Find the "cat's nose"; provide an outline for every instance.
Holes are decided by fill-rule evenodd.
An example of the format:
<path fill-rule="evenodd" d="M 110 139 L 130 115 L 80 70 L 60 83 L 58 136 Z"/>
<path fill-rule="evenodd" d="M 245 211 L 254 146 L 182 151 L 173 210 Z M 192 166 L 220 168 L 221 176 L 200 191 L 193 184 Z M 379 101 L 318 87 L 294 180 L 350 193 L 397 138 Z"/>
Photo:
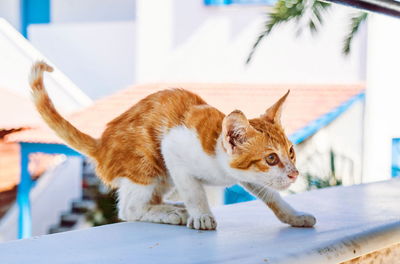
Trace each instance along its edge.
<path fill-rule="evenodd" d="M 288 177 L 292 180 L 296 180 L 297 176 L 298 178 L 299 173 L 297 169 L 293 169 L 295 170 L 291 170 L 288 174 Z"/>

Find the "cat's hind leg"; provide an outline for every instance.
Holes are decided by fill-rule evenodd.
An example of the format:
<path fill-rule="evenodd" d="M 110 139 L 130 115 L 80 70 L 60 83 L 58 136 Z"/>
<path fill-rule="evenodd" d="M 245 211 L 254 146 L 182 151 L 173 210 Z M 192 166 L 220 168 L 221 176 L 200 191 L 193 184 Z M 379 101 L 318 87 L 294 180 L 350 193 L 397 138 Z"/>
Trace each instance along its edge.
<path fill-rule="evenodd" d="M 188 215 L 185 208 L 180 207 L 169 204 L 162 203 L 162 197 L 166 188 L 159 186 L 163 183 L 156 183 L 147 185 L 137 184 L 126 178 L 119 178 L 118 199 L 118 209 L 119 213 L 118 215 L 121 220 L 130 221 L 140 221 L 179 225 L 186 225 L 187 223 Z"/>

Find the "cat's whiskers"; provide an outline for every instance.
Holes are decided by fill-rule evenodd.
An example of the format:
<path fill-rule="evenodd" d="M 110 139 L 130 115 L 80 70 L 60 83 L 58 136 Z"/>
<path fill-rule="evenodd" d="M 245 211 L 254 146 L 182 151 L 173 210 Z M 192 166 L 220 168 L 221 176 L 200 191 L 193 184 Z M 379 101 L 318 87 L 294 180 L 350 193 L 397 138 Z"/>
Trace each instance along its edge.
<path fill-rule="evenodd" d="M 266 197 L 265 197 L 267 193 L 267 191 L 268 189 L 264 187 L 260 197 L 262 198 L 260 199 L 264 201 Z"/>
<path fill-rule="evenodd" d="M 258 189 L 256 194 L 255 195 L 256 197 L 260 197 L 261 192 L 264 190 L 263 186 L 257 186 Z"/>

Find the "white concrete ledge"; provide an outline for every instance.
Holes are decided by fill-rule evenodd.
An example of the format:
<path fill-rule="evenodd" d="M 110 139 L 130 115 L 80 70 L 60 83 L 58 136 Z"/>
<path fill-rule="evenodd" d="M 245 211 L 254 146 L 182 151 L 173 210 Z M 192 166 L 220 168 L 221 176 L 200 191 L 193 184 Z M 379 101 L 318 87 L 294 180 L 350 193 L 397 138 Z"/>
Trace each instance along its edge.
<path fill-rule="evenodd" d="M 123 223 L 46 236 L 0 244 L 1 262 L 9 264 L 18 263 L 83 263 L 87 264 L 118 263 L 212 263 L 220 262 L 239 263 L 339 263 L 400 242 L 400 180 L 392 180 L 384 182 L 347 187 L 330 188 L 287 197 L 287 199 L 295 208 L 312 213 L 316 216 L 318 222 L 315 228 L 293 228 L 279 222 L 261 202 L 257 201 L 227 206 L 215 209 L 215 213 L 219 224 L 217 231 L 200 231 L 190 230 L 185 227 L 144 223 Z"/>

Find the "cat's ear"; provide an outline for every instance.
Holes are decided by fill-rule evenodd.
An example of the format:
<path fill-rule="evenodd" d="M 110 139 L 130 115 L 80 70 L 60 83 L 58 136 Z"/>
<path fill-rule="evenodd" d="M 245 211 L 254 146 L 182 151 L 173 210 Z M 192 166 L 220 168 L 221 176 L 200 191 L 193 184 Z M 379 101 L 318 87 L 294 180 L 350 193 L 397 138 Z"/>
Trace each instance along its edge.
<path fill-rule="evenodd" d="M 288 90 L 286 94 L 277 101 L 276 103 L 266 110 L 265 114 L 262 115 L 261 118 L 268 120 L 268 121 L 273 123 L 280 124 L 281 122 L 281 117 L 282 107 L 286 99 L 290 92 L 290 90 Z"/>
<path fill-rule="evenodd" d="M 232 154 L 237 152 L 239 147 L 243 144 L 255 133 L 255 129 L 251 126 L 248 120 L 244 114 L 240 110 L 235 110 L 224 118 L 222 125 L 223 143 L 222 141 L 224 147 L 228 153 L 228 154 Z"/>

